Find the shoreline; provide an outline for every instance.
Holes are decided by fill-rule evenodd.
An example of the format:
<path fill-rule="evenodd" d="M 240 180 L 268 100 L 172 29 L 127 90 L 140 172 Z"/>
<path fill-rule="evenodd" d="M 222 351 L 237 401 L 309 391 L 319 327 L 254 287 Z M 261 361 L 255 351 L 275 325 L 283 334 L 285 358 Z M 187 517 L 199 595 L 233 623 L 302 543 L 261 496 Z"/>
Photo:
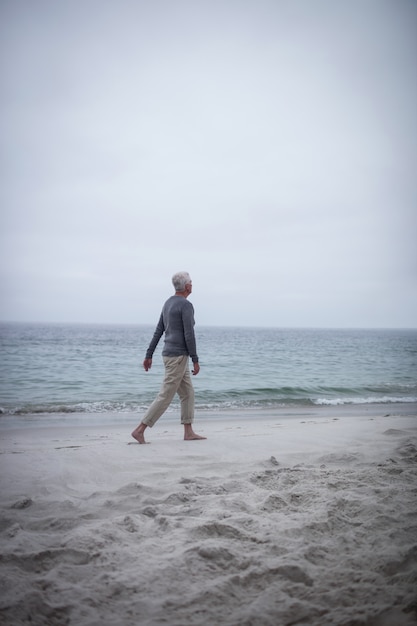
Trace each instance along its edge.
<path fill-rule="evenodd" d="M 335 418 L 341 415 L 348 416 L 369 415 L 374 416 L 383 415 L 404 415 L 417 416 L 417 402 L 398 402 L 376 403 L 358 403 L 312 405 L 282 406 L 278 405 L 263 407 L 196 408 L 196 416 L 195 423 L 207 419 L 245 419 L 249 417 L 258 417 L 265 419 L 278 417 L 283 418 L 292 418 L 300 416 L 308 416 L 323 417 L 334 413 Z M 120 423 L 137 421 L 145 411 L 140 412 L 116 411 L 78 412 L 68 412 L 4 413 L 0 414 L 0 429 L 21 422 L 44 422 L 57 420 L 62 423 L 72 421 L 98 421 Z M 171 408 L 161 417 L 159 422 L 178 420 L 179 408 Z"/>

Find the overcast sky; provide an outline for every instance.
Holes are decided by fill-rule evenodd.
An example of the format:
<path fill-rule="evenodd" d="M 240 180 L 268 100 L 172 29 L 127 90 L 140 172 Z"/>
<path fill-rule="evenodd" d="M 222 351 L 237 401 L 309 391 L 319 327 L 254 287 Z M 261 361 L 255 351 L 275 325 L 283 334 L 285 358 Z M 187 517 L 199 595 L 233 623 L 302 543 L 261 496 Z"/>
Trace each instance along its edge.
<path fill-rule="evenodd" d="M 21 321 L 156 323 L 163 301 L 172 294 L 171 275 L 178 270 L 190 271 L 194 288 L 192 297 L 198 325 L 341 327 L 417 327 L 417 81 L 417 2 L 406 0 L 0 0 L 1 74 L 1 319 Z"/>

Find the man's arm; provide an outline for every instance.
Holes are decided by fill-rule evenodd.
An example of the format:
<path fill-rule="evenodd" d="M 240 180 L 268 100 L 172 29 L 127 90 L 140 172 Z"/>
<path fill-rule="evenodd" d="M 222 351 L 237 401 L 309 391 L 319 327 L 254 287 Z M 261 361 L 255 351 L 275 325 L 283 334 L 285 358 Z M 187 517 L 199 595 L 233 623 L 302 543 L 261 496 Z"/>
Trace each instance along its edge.
<path fill-rule="evenodd" d="M 153 354 L 165 330 L 162 312 L 154 333 L 154 334 L 147 350 L 145 359 L 143 362 L 143 366 L 146 372 L 152 367 L 152 360 Z"/>
<path fill-rule="evenodd" d="M 196 346 L 196 342 L 194 330 L 194 310 L 192 304 L 188 303 L 191 306 L 187 306 L 183 311 L 183 321 L 184 337 L 187 349 L 188 352 L 194 364 L 198 364 L 198 358 Z"/>

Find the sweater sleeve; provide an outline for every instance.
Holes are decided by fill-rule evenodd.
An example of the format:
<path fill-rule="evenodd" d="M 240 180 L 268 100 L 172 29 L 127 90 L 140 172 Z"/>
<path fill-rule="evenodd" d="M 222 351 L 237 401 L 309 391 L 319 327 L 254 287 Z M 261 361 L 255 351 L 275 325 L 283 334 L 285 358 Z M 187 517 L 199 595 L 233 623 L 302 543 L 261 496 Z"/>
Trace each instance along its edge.
<path fill-rule="evenodd" d="M 198 363 L 198 359 L 194 329 L 194 309 L 191 303 L 188 302 L 189 306 L 185 307 L 183 311 L 183 322 L 184 336 L 187 349 L 193 363 Z"/>
<path fill-rule="evenodd" d="M 152 339 L 146 352 L 146 359 L 152 359 L 155 350 L 165 330 L 162 312 L 155 330 Z"/>

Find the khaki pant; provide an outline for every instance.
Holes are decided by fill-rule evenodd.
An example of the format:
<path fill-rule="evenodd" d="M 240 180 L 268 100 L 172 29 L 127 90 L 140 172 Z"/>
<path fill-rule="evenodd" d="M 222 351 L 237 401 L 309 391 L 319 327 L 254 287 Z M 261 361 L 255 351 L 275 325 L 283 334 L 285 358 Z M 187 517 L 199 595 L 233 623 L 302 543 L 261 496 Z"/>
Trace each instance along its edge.
<path fill-rule="evenodd" d="M 188 363 L 190 358 L 186 355 L 177 357 L 163 357 L 165 369 L 165 377 L 160 392 L 143 417 L 142 422 L 151 428 L 161 416 L 165 412 L 172 401 L 177 392 L 181 402 L 181 424 L 191 424 L 194 420 L 194 391 L 191 379 Z"/>

